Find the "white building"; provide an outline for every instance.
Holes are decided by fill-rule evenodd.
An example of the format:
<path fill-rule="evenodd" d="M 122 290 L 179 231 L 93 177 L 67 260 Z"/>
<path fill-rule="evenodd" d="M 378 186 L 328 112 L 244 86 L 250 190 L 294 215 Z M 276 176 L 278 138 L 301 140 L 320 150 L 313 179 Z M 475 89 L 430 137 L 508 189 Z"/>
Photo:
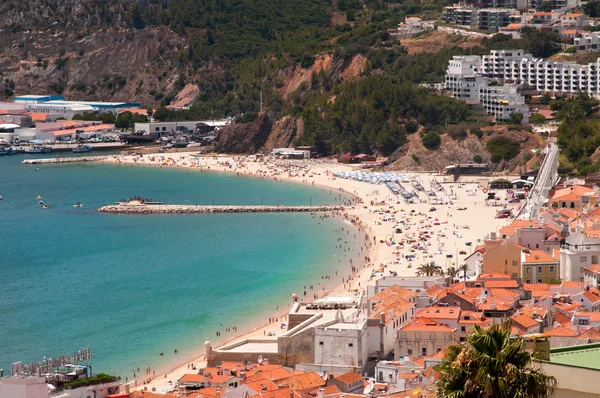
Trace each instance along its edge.
<path fill-rule="evenodd" d="M 399 24 L 397 30 L 389 32 L 393 35 L 404 36 L 410 36 L 431 30 L 435 29 L 434 21 L 424 21 L 417 17 L 406 17 L 404 22 Z"/>
<path fill-rule="evenodd" d="M 585 271 L 584 268 L 599 263 L 600 253 L 600 230 L 595 233 L 591 230 L 587 230 L 583 232 L 576 232 L 572 234 L 566 239 L 564 244 L 560 250 L 560 276 L 563 281 L 573 281 L 575 282 L 584 280 Z"/>
<path fill-rule="evenodd" d="M 49 395 L 49 388 L 44 377 L 21 377 L 15 376 L 13 377 L 5 377 L 0 380 L 0 398 L 47 398 Z"/>
<path fill-rule="evenodd" d="M 525 102 L 524 97 L 518 93 L 516 85 L 506 85 L 504 86 L 493 86 L 481 87 L 479 92 L 480 94 L 479 99 L 487 113 L 494 116 L 495 121 L 509 121 L 513 113 L 520 113 L 523 117 L 521 122 L 525 124 L 529 123 L 529 109 Z"/>
<path fill-rule="evenodd" d="M 578 51 L 595 52 L 600 51 L 600 32 L 586 32 L 582 33 L 580 37 L 575 37 L 574 44 Z"/>
<path fill-rule="evenodd" d="M 194 131 L 198 128 L 205 127 L 209 127 L 211 131 L 214 128 L 221 128 L 229 124 L 231 120 L 225 119 L 217 119 L 213 120 L 191 121 L 165 122 L 135 123 L 135 131 L 144 131 L 148 133 L 155 133 L 160 135 L 171 134 L 176 131 Z"/>

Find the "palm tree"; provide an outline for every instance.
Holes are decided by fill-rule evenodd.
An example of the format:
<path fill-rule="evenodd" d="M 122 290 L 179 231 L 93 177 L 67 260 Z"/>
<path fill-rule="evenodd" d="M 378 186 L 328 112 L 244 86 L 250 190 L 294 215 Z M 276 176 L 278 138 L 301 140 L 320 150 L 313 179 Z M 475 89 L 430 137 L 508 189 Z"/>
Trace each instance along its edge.
<path fill-rule="evenodd" d="M 427 264 L 423 264 L 417 268 L 417 271 L 419 275 L 431 276 L 435 275 L 438 271 L 434 264 L 433 264 L 425 263 Z"/>
<path fill-rule="evenodd" d="M 459 274 L 460 273 L 459 269 L 458 269 L 454 267 L 449 267 L 446 273 L 446 274 L 451 280 L 451 281 L 453 284 L 455 279 Z"/>
<path fill-rule="evenodd" d="M 500 325 L 493 325 L 485 329 L 475 325 L 464 344 L 448 346 L 445 357 L 436 369 L 440 372 L 440 377 L 436 384 L 437 393 L 442 397 L 465 398 L 510 398 L 514 397 L 533 398 L 542 398 L 551 396 L 557 383 L 555 378 L 544 374 L 532 363 L 536 355 L 525 350 L 523 339 L 519 337 L 511 338 L 510 321 Z"/>
<path fill-rule="evenodd" d="M 466 282 L 467 273 L 469 269 L 469 265 L 465 263 L 464 263 L 457 269 L 462 272 L 463 272 L 463 280 L 465 280 Z"/>

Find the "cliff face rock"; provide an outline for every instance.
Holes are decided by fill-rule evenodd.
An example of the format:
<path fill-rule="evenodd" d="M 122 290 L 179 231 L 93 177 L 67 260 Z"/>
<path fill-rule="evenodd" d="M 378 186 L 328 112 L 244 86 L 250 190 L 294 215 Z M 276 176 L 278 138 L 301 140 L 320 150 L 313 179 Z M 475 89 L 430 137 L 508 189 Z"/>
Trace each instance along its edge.
<path fill-rule="evenodd" d="M 507 170 L 511 171 L 523 166 L 527 167 L 541 161 L 538 156 L 534 156 L 532 150 L 542 148 L 547 144 L 540 136 L 521 130 L 510 130 L 505 126 L 497 126 L 493 127 L 483 128 L 483 137 L 480 139 L 470 134 L 462 140 L 455 140 L 445 134 L 441 135 L 441 146 L 436 150 L 429 150 L 422 145 L 420 133 L 415 133 L 409 136 L 406 144 L 396 150 L 389 158 L 390 165 L 387 169 L 394 170 L 419 171 L 428 171 L 437 172 L 449 165 L 460 163 L 472 163 L 474 156 L 478 155 L 482 157 L 482 162 L 489 164 L 494 171 Z M 491 163 L 491 156 L 486 147 L 487 142 L 491 139 L 501 135 L 519 143 L 521 153 L 509 161 L 502 161 L 496 164 Z M 530 153 L 532 155 L 524 155 Z"/>
<path fill-rule="evenodd" d="M 254 122 L 244 123 L 233 123 L 220 130 L 215 141 L 215 149 L 217 152 L 230 153 L 250 153 L 258 150 L 264 146 L 273 128 L 273 123 L 265 113 L 261 113 Z"/>
<path fill-rule="evenodd" d="M 300 138 L 304 131 L 304 123 L 302 118 L 296 119 L 291 116 L 285 116 L 285 117 L 275 122 L 271 132 L 267 140 L 262 148 L 264 152 L 270 152 L 274 148 L 292 147 L 295 139 Z"/>

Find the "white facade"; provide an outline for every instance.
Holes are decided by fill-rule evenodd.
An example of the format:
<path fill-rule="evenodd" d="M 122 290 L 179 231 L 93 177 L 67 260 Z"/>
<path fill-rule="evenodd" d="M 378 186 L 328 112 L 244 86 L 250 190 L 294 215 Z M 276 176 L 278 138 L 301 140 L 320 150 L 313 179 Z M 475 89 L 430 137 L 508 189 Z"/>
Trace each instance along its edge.
<path fill-rule="evenodd" d="M 480 88 L 480 102 L 489 115 L 493 115 L 496 121 L 509 121 L 512 113 L 519 113 L 523 115 L 522 123 L 526 124 L 529 123 L 529 109 L 525 102 L 524 97 L 517 92 L 517 87 L 513 85 L 508 86 L 489 86 Z"/>
<path fill-rule="evenodd" d="M 315 328 L 315 352 L 314 363 L 320 365 L 363 367 L 366 363 L 368 354 L 367 333 L 367 324 L 366 320 L 353 323 L 334 322 L 330 325 L 320 325 Z"/>
<path fill-rule="evenodd" d="M 82 387 L 74 389 L 66 389 L 61 392 L 57 395 L 50 396 L 53 398 L 105 398 L 109 395 L 114 394 L 119 392 L 119 381 L 116 382 L 106 383 Z"/>
<path fill-rule="evenodd" d="M 584 272 L 583 267 L 587 267 L 594 264 L 598 264 L 600 257 L 600 230 L 597 236 L 585 236 L 583 232 L 577 232 L 570 235 L 566 240 L 564 245 L 560 250 L 560 276 L 563 281 L 582 281 L 584 278 Z"/>
<path fill-rule="evenodd" d="M 44 377 L 8 377 L 0 379 L 0 398 L 47 398 L 49 394 L 49 390 Z"/>
<path fill-rule="evenodd" d="M 595 52 L 600 51 L 600 32 L 586 32 L 581 34 L 581 37 L 576 37 L 574 40 L 574 44 L 578 51 Z"/>
<path fill-rule="evenodd" d="M 170 134 L 174 131 L 189 130 L 194 131 L 199 124 L 218 128 L 226 126 L 231 122 L 227 119 L 216 119 L 214 120 L 190 121 L 168 122 L 135 123 L 135 131 L 144 131 L 148 133 L 165 134 Z"/>
<path fill-rule="evenodd" d="M 575 94 L 581 91 L 596 96 L 600 94 L 600 88 L 598 81 L 600 74 L 600 59 L 595 62 L 586 65 L 582 65 L 569 61 L 553 61 L 535 58 L 528 54 L 523 54 L 523 50 L 492 50 L 489 56 L 482 56 L 482 76 L 512 81 L 518 84 L 525 83 L 531 88 L 541 92 L 551 92 L 569 94 Z"/>

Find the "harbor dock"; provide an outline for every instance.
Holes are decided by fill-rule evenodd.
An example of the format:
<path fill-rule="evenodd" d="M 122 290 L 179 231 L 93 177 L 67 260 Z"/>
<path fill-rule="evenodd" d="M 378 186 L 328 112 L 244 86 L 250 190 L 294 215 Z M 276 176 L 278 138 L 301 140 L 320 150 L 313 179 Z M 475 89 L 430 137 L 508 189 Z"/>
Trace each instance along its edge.
<path fill-rule="evenodd" d="M 79 157 L 57 158 L 28 159 L 22 161 L 21 164 L 50 164 L 69 163 L 92 162 L 97 162 L 106 160 L 109 156 L 88 156 L 84 157 Z"/>
<path fill-rule="evenodd" d="M 99 212 L 117 214 L 201 214 L 224 213 L 256 213 L 279 212 L 323 212 L 340 210 L 344 207 L 323 205 L 321 206 L 268 206 L 228 205 L 175 205 L 153 204 L 141 204 L 117 203 L 119 204 L 105 206 L 96 210 Z"/>

